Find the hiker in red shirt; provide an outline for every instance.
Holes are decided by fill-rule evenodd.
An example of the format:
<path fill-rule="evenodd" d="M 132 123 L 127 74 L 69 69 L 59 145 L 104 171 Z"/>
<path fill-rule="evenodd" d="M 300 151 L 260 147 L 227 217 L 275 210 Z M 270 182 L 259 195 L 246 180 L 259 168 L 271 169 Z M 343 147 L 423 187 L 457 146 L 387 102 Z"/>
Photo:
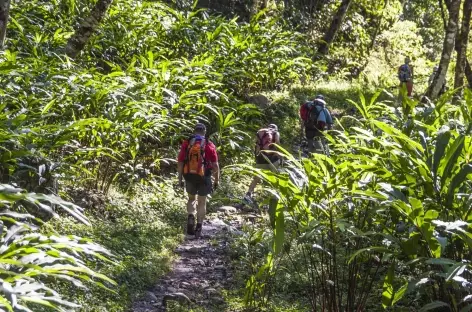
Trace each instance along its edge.
<path fill-rule="evenodd" d="M 205 125 L 201 123 L 196 123 L 194 130 L 194 134 L 189 138 L 183 142 L 178 157 L 178 167 L 179 185 L 183 186 L 183 179 L 185 179 L 186 190 L 189 195 L 187 205 L 188 216 L 187 229 L 187 234 L 196 236 L 197 238 L 201 236 L 202 224 L 206 214 L 206 203 L 208 194 L 218 187 L 220 173 L 217 154 L 215 145 L 205 137 L 206 131 Z M 195 227 L 195 201 L 197 201 L 197 222 Z M 212 185 L 212 175 L 214 179 L 214 183 Z"/>

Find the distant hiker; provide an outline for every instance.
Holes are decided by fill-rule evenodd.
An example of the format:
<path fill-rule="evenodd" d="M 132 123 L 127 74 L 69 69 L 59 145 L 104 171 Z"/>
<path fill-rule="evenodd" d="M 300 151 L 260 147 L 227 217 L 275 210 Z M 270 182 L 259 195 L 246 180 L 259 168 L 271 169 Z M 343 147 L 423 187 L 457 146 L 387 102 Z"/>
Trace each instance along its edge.
<path fill-rule="evenodd" d="M 428 82 L 428 86 L 431 86 L 438 72 L 439 68 L 440 67 L 436 65 L 435 67 L 434 65 L 433 71 L 429 78 Z M 444 81 L 443 86 L 442 86 L 440 91 L 438 95 L 440 96 L 446 92 L 446 81 Z"/>
<path fill-rule="evenodd" d="M 188 216 L 187 231 L 187 235 L 195 235 L 197 238 L 201 236 L 202 224 L 206 214 L 206 205 L 207 197 L 212 191 L 218 187 L 220 173 L 217 154 L 215 145 L 205 137 L 206 131 L 205 125 L 201 123 L 196 123 L 194 130 L 194 134 L 182 143 L 178 159 L 178 164 L 179 184 L 183 186 L 183 177 L 185 180 L 186 190 L 189 195 L 187 205 Z M 195 202 L 197 199 L 197 222 L 195 227 Z M 214 183 L 212 186 L 212 175 L 214 179 Z"/>
<path fill-rule="evenodd" d="M 313 101 L 308 101 L 301 105 L 300 110 L 300 117 L 302 120 L 308 147 L 308 151 L 311 153 L 318 151 L 322 153 L 327 153 L 327 145 L 322 143 L 324 136 L 323 131 L 332 129 L 333 121 L 330 111 L 326 107 L 326 103 L 323 95 L 317 95 Z"/>
<path fill-rule="evenodd" d="M 412 97 L 413 83 L 413 66 L 409 63 L 411 63 L 410 57 L 406 57 L 405 59 L 405 63 L 399 67 L 398 72 L 398 77 L 400 81 L 400 88 L 406 87 L 408 97 Z"/>
<path fill-rule="evenodd" d="M 256 168 L 268 170 L 275 170 L 280 164 L 280 160 L 279 156 L 274 153 L 266 152 L 275 150 L 274 144 L 280 144 L 280 136 L 277 125 L 271 123 L 268 127 L 258 130 L 256 134 L 255 155 L 256 164 Z M 260 181 L 260 178 L 256 176 L 253 179 L 251 183 L 244 199 L 245 202 L 250 203 L 252 202 L 252 195 L 257 185 Z"/>

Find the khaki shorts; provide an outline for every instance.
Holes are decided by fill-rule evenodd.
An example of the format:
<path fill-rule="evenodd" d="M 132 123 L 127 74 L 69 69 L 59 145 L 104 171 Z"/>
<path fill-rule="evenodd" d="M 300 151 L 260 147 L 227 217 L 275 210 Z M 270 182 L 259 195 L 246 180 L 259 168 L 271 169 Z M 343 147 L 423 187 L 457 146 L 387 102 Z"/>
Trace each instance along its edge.
<path fill-rule="evenodd" d="M 211 176 L 199 177 L 201 176 L 199 176 L 195 178 L 190 177 L 186 176 L 188 177 L 184 177 L 186 182 L 186 189 L 187 193 L 191 195 L 206 196 L 212 193 L 213 189 L 212 188 L 212 183 Z"/>

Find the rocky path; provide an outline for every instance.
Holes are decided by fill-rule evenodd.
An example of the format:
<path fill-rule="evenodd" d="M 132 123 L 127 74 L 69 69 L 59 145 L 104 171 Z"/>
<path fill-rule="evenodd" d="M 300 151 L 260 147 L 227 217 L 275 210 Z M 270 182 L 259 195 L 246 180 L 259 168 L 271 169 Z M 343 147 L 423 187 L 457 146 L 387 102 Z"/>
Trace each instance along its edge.
<path fill-rule="evenodd" d="M 234 235 L 241 234 L 240 229 L 243 222 L 242 216 L 236 213 L 236 209 L 232 207 L 220 207 L 217 213 L 209 214 L 203 226 L 203 235 L 200 239 L 196 239 L 192 236 L 187 236 L 185 241 L 175 250 L 179 257 L 170 273 L 159 281 L 157 285 L 151 290 L 139 301 L 134 304 L 132 312 L 183 311 L 227 311 L 225 301 L 222 295 L 222 290 L 231 288 L 233 273 L 227 255 L 230 247 L 229 240 Z"/>

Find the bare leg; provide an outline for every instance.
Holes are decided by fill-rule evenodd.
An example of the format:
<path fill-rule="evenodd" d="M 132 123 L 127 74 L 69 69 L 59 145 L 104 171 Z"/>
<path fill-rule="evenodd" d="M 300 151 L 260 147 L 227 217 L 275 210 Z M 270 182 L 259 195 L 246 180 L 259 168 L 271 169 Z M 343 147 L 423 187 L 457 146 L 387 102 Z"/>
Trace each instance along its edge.
<path fill-rule="evenodd" d="M 250 185 L 247 193 L 252 194 L 254 192 L 255 188 L 260 181 L 260 178 L 257 176 L 255 176 L 252 181 Z"/>
<path fill-rule="evenodd" d="M 187 210 L 188 214 L 195 215 L 195 207 L 196 195 L 194 195 L 188 194 Z"/>
<path fill-rule="evenodd" d="M 412 97 L 413 83 L 412 81 L 408 81 L 406 84 L 407 92 L 408 97 Z"/>
<path fill-rule="evenodd" d="M 197 213 L 197 223 L 200 224 L 202 223 L 205 218 L 206 212 L 206 207 L 207 197 L 205 196 L 198 196 Z"/>

